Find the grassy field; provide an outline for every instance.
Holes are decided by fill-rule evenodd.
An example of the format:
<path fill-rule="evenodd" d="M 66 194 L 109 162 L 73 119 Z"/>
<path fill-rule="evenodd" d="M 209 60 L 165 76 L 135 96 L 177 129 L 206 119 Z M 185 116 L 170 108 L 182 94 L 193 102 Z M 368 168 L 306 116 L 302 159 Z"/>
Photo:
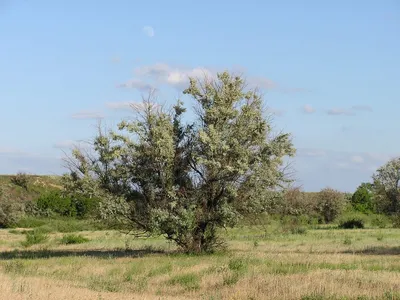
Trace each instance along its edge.
<path fill-rule="evenodd" d="M 229 247 L 229 251 L 210 255 L 191 256 L 177 253 L 172 245 L 159 238 L 143 240 L 133 238 L 116 231 L 85 231 L 71 234 L 63 233 L 37 234 L 38 239 L 29 244 L 26 240 L 27 232 L 22 229 L 0 230 L 0 299 L 214 299 L 400 299 L 400 229 L 374 229 L 352 230 L 322 229 L 309 230 L 304 234 L 267 234 L 259 228 L 242 227 L 225 233 Z"/>

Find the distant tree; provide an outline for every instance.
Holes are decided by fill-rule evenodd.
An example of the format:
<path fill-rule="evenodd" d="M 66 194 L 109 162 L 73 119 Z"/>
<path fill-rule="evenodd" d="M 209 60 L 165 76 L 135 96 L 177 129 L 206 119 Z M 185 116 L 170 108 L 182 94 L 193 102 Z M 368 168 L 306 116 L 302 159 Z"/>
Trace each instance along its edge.
<path fill-rule="evenodd" d="M 400 212 L 400 157 L 392 159 L 382 166 L 374 173 L 373 177 L 374 185 L 374 189 L 376 196 L 376 204 L 379 210 L 385 213 L 392 214 L 399 214 Z"/>
<path fill-rule="evenodd" d="M 329 223 L 333 221 L 340 215 L 344 208 L 346 203 L 345 195 L 339 191 L 335 190 L 331 188 L 324 188 L 317 194 L 316 209 L 325 223 Z"/>
<path fill-rule="evenodd" d="M 357 211 L 364 213 L 369 213 L 374 212 L 375 209 L 374 204 L 374 189 L 373 184 L 369 183 L 362 183 L 357 189 L 351 198 L 351 203 L 354 209 Z"/>
<path fill-rule="evenodd" d="M 246 90 L 244 79 L 225 72 L 218 75 L 216 79 L 190 79 L 190 86 L 183 92 L 194 100 L 195 108 L 194 123 L 184 124 L 181 119 L 186 110 L 180 100 L 171 111 L 153 103 L 150 96 L 137 111 L 133 120 L 120 122 L 117 132 L 100 133 L 95 140 L 92 155 L 76 149 L 73 153 L 74 161 L 69 163 L 73 185 L 85 187 L 82 191 L 88 190 L 96 194 L 96 186 L 107 194 L 102 204 L 102 217 L 122 221 L 132 228 L 148 233 L 158 233 L 173 241 L 185 251 L 193 252 L 212 251 L 220 244 L 217 234 L 217 228 L 235 225 L 243 215 L 262 213 L 267 208 L 269 199 L 273 193 L 284 189 L 288 181 L 283 164 L 283 158 L 295 154 L 289 134 L 271 135 L 271 123 L 263 116 L 262 97 L 256 90 Z"/>

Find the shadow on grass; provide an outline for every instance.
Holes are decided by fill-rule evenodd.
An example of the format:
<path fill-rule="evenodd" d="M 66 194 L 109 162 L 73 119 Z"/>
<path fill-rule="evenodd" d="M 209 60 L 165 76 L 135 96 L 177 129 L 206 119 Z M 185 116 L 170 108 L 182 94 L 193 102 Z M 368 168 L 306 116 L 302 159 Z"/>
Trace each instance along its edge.
<path fill-rule="evenodd" d="M 134 258 L 146 256 L 154 254 L 166 254 L 166 252 L 161 250 L 148 249 L 132 250 L 116 249 L 118 250 L 16 250 L 12 251 L 0 252 L 0 260 L 19 259 L 41 259 L 63 257 L 88 257 L 108 259 L 113 258 L 120 258 L 129 257 Z"/>
<path fill-rule="evenodd" d="M 352 250 L 347 250 L 342 253 L 347 253 L 365 255 L 400 255 L 400 246 L 396 247 L 384 247 L 378 246 L 376 247 L 368 247 L 364 249 L 360 250 L 350 251 Z"/>

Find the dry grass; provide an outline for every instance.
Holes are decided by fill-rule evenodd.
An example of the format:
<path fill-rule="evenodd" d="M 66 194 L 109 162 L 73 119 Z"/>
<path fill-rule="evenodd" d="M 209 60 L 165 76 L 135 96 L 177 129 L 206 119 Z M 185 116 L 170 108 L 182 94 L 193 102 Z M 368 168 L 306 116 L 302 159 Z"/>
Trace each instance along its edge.
<path fill-rule="evenodd" d="M 230 252 L 209 255 L 191 256 L 175 253 L 173 246 L 160 239 L 133 240 L 117 232 L 84 232 L 80 233 L 90 240 L 85 244 L 64 245 L 59 242 L 63 234 L 50 234 L 50 239 L 43 243 L 26 249 L 20 246 L 25 236 L 14 231 L 0 230 L 0 299 L 400 299 L 400 230 L 393 229 L 375 230 L 313 230 L 304 235 L 262 235 L 255 229 L 243 228 L 228 232 Z"/>

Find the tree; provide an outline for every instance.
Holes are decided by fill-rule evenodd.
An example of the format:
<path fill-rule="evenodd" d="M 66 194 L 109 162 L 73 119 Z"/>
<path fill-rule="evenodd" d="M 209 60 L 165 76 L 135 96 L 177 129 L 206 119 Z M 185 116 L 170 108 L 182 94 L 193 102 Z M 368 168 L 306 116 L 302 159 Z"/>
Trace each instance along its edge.
<path fill-rule="evenodd" d="M 357 189 L 351 198 L 351 203 L 354 209 L 357 211 L 364 213 L 369 213 L 374 212 L 375 209 L 374 204 L 374 198 L 373 185 L 370 183 L 362 183 Z"/>
<path fill-rule="evenodd" d="M 335 220 L 339 216 L 343 209 L 345 205 L 345 199 L 344 194 L 338 191 L 331 188 L 324 188 L 318 193 L 317 198 L 316 210 L 317 210 L 323 219 L 324 223 L 329 223 Z"/>
<path fill-rule="evenodd" d="M 69 166 L 75 183 L 91 180 L 102 190 L 108 194 L 101 210 L 103 217 L 117 218 L 132 228 L 150 234 L 161 234 L 188 252 L 212 251 L 221 243 L 217 234 L 217 228 L 234 226 L 242 216 L 264 212 L 272 195 L 285 188 L 288 181 L 283 165 L 285 156 L 292 156 L 295 152 L 289 134 L 282 133 L 272 137 L 271 125 L 263 115 L 262 96 L 255 90 L 246 90 L 244 80 L 225 72 L 218 75 L 216 79 L 190 79 L 190 86 L 183 92 L 195 102 L 194 123 L 184 124 L 181 118 L 186 111 L 181 100 L 170 110 L 153 103 L 152 93 L 136 111 L 134 120 L 120 122 L 118 130 L 105 133 L 100 131 L 93 144 L 94 156 L 75 149 L 73 154 L 74 160 Z"/>
<path fill-rule="evenodd" d="M 399 203 L 400 199 L 400 157 L 389 160 L 386 164 L 382 166 L 373 174 L 374 188 L 376 196 L 376 203 L 379 209 L 383 212 L 390 214 L 396 214 L 400 213 L 400 207 Z"/>

